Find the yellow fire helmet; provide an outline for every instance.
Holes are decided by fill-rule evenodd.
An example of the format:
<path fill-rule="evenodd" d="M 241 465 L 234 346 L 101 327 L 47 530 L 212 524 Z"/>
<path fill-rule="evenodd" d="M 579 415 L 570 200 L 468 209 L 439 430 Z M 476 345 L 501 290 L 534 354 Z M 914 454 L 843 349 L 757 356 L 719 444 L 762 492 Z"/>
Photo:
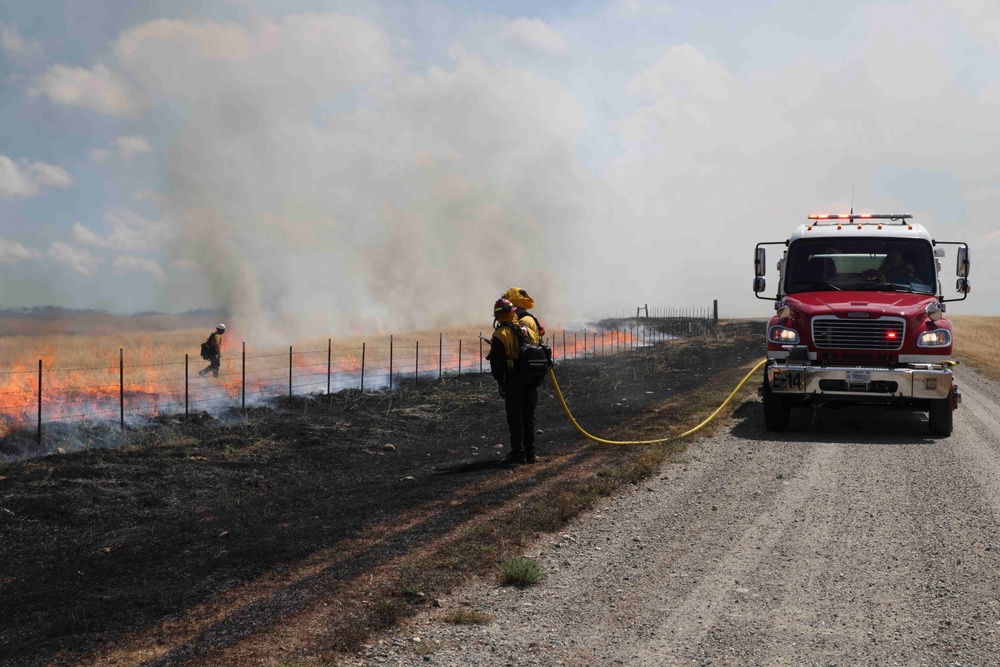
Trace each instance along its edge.
<path fill-rule="evenodd" d="M 534 306 L 534 302 L 532 298 L 525 290 L 517 287 L 510 287 L 503 296 L 516 306 L 520 308 L 530 309 Z"/>

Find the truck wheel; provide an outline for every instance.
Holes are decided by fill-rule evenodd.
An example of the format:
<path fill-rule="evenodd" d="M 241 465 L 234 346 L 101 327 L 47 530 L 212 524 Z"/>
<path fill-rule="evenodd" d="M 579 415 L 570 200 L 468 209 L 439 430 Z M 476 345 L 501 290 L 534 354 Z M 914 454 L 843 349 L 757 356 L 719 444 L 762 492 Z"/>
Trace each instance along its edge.
<path fill-rule="evenodd" d="M 932 435 L 946 437 L 952 435 L 953 425 L 953 396 L 954 388 L 949 393 L 948 397 L 944 399 L 931 400 L 928 415 L 929 430 Z"/>
<path fill-rule="evenodd" d="M 769 385 L 765 379 L 762 395 L 764 414 L 765 428 L 769 431 L 785 431 L 788 427 L 790 421 L 791 409 L 791 404 L 788 398 L 771 392 Z"/>

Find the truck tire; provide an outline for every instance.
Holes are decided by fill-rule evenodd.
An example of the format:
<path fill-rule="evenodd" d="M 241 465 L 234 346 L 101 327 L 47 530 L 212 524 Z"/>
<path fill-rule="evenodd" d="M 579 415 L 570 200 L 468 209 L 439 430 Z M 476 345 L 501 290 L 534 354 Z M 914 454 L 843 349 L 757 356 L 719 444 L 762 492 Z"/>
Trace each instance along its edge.
<path fill-rule="evenodd" d="M 932 435 L 937 436 L 946 437 L 951 435 L 953 430 L 954 396 L 953 397 L 954 388 L 952 388 L 947 398 L 941 399 L 931 400 L 928 415 L 928 420 L 929 430 Z"/>
<path fill-rule="evenodd" d="M 765 429 L 769 431 L 783 431 L 787 430 L 790 420 L 791 410 L 791 403 L 787 397 L 772 393 L 766 378 L 763 385 L 762 397 L 764 412 Z"/>

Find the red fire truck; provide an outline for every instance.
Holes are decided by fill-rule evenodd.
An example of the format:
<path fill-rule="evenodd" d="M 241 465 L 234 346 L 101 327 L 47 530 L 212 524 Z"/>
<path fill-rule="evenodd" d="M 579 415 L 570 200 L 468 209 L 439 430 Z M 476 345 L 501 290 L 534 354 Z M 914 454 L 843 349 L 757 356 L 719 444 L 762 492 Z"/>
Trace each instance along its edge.
<path fill-rule="evenodd" d="M 930 433 L 939 437 L 952 434 L 953 414 L 961 399 L 952 374 L 952 324 L 945 316 L 946 302 L 966 299 L 969 292 L 970 253 L 967 243 L 937 241 L 907 214 L 814 214 L 785 241 L 757 243 L 753 289 L 758 299 L 765 299 L 765 246 L 786 246 L 777 265 L 778 275 L 775 313 L 768 322 L 766 337 L 767 360 L 761 394 L 767 430 L 787 430 L 794 405 L 825 405 L 872 404 L 927 412 Z M 941 259 L 949 255 L 945 246 L 955 246 L 958 298 L 945 299 L 940 282 Z"/>

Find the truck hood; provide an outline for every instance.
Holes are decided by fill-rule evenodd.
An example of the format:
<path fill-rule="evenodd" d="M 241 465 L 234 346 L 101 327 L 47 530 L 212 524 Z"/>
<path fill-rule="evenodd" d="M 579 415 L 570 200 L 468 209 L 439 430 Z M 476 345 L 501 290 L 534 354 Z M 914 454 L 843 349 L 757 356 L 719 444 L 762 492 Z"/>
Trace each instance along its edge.
<path fill-rule="evenodd" d="M 899 316 L 907 318 L 922 316 L 927 304 L 937 300 L 935 296 L 924 294 L 917 294 L 897 292 L 855 291 L 824 291 L 799 293 L 785 296 L 783 300 L 788 306 L 810 317 L 821 315 L 836 315 L 849 318 L 851 313 L 858 318 L 873 318 L 883 316 Z"/>

